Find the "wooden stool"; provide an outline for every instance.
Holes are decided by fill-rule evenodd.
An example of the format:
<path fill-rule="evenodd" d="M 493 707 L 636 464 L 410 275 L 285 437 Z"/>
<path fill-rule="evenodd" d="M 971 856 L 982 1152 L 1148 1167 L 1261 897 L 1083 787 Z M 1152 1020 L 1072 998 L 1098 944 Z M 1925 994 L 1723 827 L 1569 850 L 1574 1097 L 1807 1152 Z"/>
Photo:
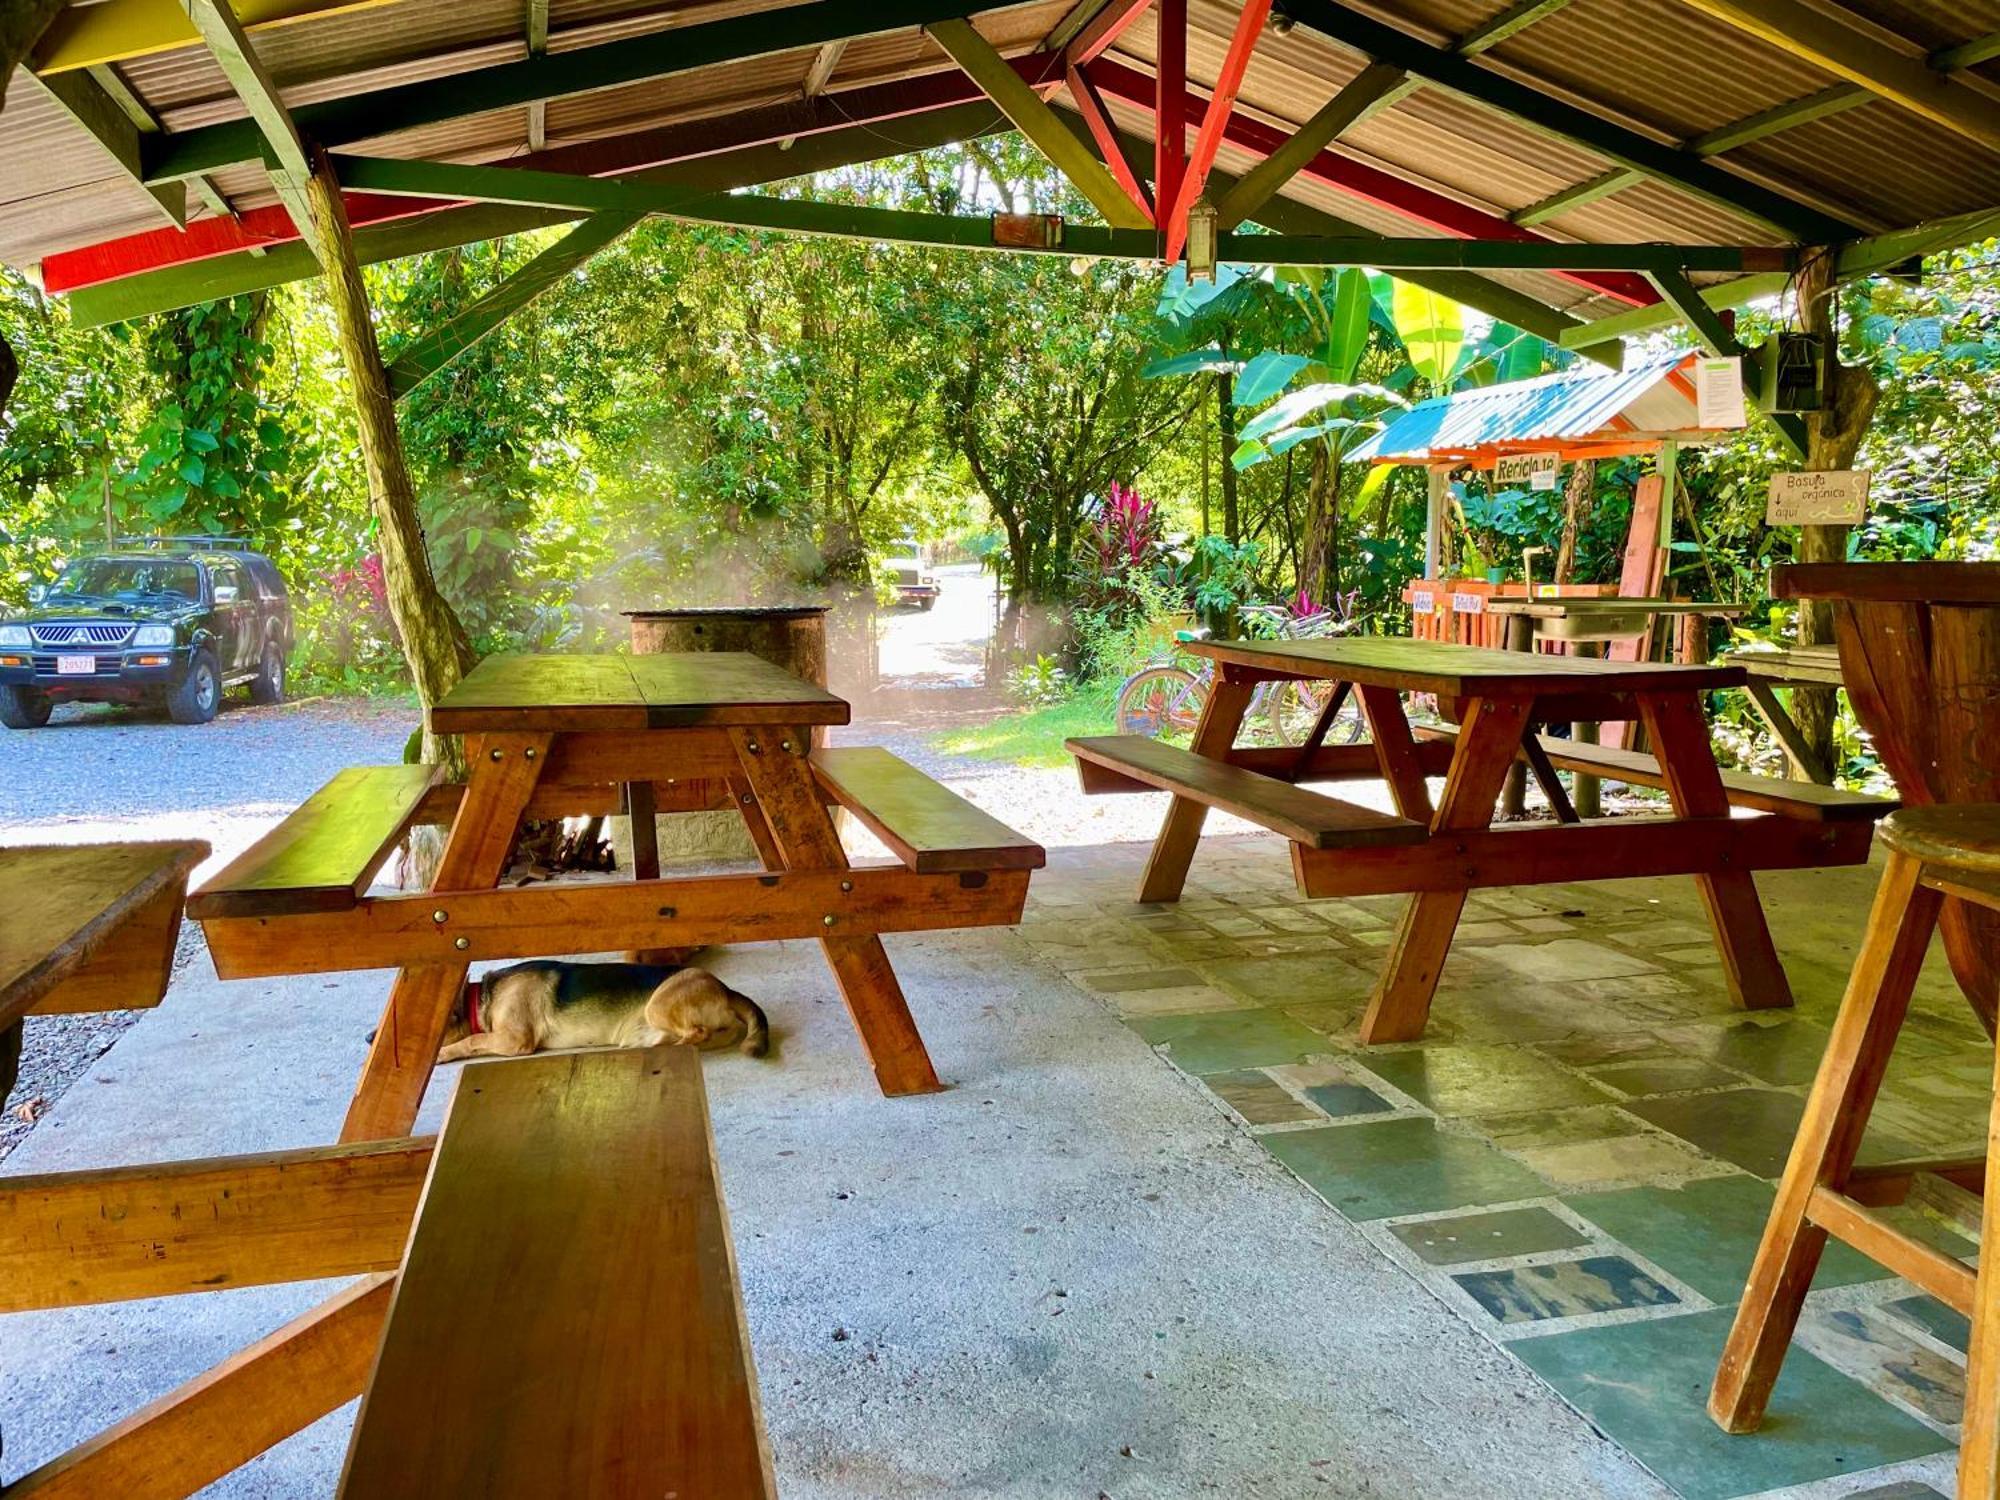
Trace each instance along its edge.
<path fill-rule="evenodd" d="M 2000 804 L 1913 807 L 1891 815 L 1878 829 L 1889 856 L 1864 937 L 1711 1392 L 1708 1411 L 1728 1432 L 1750 1432 L 1760 1424 L 1828 1234 L 1835 1236 L 1972 1319 L 1959 1489 L 1963 1499 L 2000 1497 L 2000 1276 L 1986 1276 L 1901 1232 L 1873 1210 L 1916 1196 L 1956 1205 L 1984 1245 L 2000 1183 L 2000 1090 L 1990 1122 L 1986 1157 L 1856 1169 L 1855 1156 L 1946 895 L 2000 910 Z"/>

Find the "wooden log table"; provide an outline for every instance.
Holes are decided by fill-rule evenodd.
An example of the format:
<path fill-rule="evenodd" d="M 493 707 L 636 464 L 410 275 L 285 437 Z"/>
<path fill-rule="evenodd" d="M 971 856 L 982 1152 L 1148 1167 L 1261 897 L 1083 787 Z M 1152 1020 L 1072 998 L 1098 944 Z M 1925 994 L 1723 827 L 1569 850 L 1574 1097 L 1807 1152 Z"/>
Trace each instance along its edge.
<path fill-rule="evenodd" d="M 1360 1030 L 1364 1042 L 1408 1041 L 1421 1036 L 1440 972 L 1470 889 L 1683 873 L 1695 878 L 1713 927 L 1732 1001 L 1744 1008 L 1788 1006 L 1793 1001 L 1752 882 L 1753 870 L 1858 863 L 1865 860 L 1874 820 L 1893 805 L 1862 798 L 1797 795 L 1797 784 L 1768 778 L 1722 778 L 1699 706 L 1702 692 L 1742 684 L 1741 669 L 1534 655 L 1414 640 L 1339 639 L 1197 643 L 1187 648 L 1217 661 L 1219 673 L 1189 751 L 1131 735 L 1071 740 L 1086 792 L 1168 790 L 1175 794 L 1141 885 L 1144 902 L 1179 898 L 1209 806 L 1249 819 L 1291 838 L 1295 877 L 1307 898 L 1411 892 Z M 1628 720 L 1645 724 L 1657 755 L 1617 754 L 1634 765 L 1629 777 L 1666 787 L 1672 814 L 1583 821 L 1570 809 L 1551 765 L 1560 745 L 1532 734 L 1536 722 Z M 1318 733 L 1303 749 L 1235 748 L 1234 737 L 1257 684 L 1284 678 L 1334 682 L 1330 708 L 1357 692 L 1372 733 L 1371 745 L 1325 747 Z M 1525 757 L 1560 813 L 1558 821 L 1492 827 L 1497 794 L 1517 755 Z M 1379 778 L 1388 784 L 1396 816 L 1305 790 L 1300 781 Z M 1419 736 L 1408 719 L 1403 693 L 1431 693 L 1458 727 Z M 1441 774 L 1445 785 L 1434 804 L 1425 777 Z M 1763 809 L 1751 816 L 1732 816 L 1732 803 Z"/>
<path fill-rule="evenodd" d="M 474 961 L 811 937 L 819 940 L 884 1094 L 907 1095 L 941 1088 L 878 934 L 1016 922 L 1043 851 L 883 750 L 813 750 L 813 728 L 848 722 L 847 702 L 746 652 L 651 656 L 492 656 L 479 663 L 429 714 L 434 732 L 464 735 L 469 778 L 464 785 L 432 785 L 429 767 L 377 767 L 346 772 L 189 900 L 224 979 L 394 966 L 398 973 L 342 1132 L 348 1142 L 406 1134 L 414 1120 L 450 1013 Z M 649 862 L 634 879 L 499 888 L 521 821 L 616 808 L 639 788 L 660 812 L 734 808 L 746 821 L 766 871 L 661 878 Z M 450 831 L 429 893 L 368 896 L 369 880 L 408 825 L 448 821 Z M 828 807 L 847 806 L 898 854 L 901 864 L 850 869 Z"/>
<path fill-rule="evenodd" d="M 1772 570 L 1773 596 L 1831 603 L 1842 678 L 1852 704 L 1903 798 L 1909 805 L 2000 802 L 2000 563 L 1856 563 L 1783 565 Z M 1989 1033 L 1994 1032 L 2000 997 L 2000 911 L 1948 897 L 1938 922 L 1954 976 Z"/>
<path fill-rule="evenodd" d="M 189 872 L 211 851 L 201 840 L 172 842 L 11 847 L 0 853 L 0 1034 L 0 1101 L 12 1089 L 19 1052 L 23 1015 L 149 1007 L 160 1003 L 169 979 Z"/>

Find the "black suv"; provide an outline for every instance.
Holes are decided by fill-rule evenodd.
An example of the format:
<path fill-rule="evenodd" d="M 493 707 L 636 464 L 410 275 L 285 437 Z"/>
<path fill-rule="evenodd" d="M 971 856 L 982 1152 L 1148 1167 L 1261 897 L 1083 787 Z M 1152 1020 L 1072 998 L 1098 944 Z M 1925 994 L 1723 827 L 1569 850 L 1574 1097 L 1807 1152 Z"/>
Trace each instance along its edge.
<path fill-rule="evenodd" d="M 282 702 L 294 629 L 283 580 L 269 559 L 225 539 L 167 538 L 86 555 L 68 564 L 52 585 L 32 591 L 30 609 L 0 619 L 0 724 L 17 730 L 45 725 L 55 704 L 64 701 L 162 702 L 178 723 L 203 723 L 215 717 L 225 688 L 246 682 L 256 703 Z"/>

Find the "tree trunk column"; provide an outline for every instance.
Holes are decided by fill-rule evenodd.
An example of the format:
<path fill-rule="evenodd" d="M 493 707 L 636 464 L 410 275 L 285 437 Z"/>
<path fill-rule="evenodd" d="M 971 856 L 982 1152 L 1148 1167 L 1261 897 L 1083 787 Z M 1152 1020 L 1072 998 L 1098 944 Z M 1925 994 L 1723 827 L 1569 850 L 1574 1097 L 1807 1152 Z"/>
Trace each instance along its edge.
<path fill-rule="evenodd" d="M 1807 415 L 1807 450 L 1804 467 L 1809 472 L 1839 471 L 1853 468 L 1881 393 L 1871 370 L 1843 364 L 1839 358 L 1834 303 L 1837 292 L 1832 276 L 1834 256 L 1824 251 L 1807 259 L 1795 282 L 1801 322 L 1806 331 L 1820 337 L 1827 352 L 1822 410 Z M 1794 688 L 1792 714 L 1805 741 L 1825 766 L 1838 767 L 1833 751 L 1835 690 L 1822 687 Z M 1801 528 L 1795 556 L 1802 563 L 1845 561 L 1849 527 L 1844 525 L 1808 525 Z M 1824 601 L 1801 601 L 1798 619 L 1799 645 L 1823 645 L 1835 643 L 1832 606 Z"/>
<path fill-rule="evenodd" d="M 475 657 L 463 625 L 439 590 L 430 565 L 389 386 L 338 180 L 324 150 L 310 147 L 313 172 L 306 185 L 311 234 L 335 316 L 339 344 L 352 389 L 362 455 L 378 530 L 389 608 L 423 706 L 433 706 L 469 669 Z M 454 741 L 436 741 L 425 728 L 424 760 L 448 764 L 463 779 L 462 753 Z"/>
<path fill-rule="evenodd" d="M 746 652 L 770 662 L 797 677 L 824 688 L 828 682 L 826 608 L 814 604 L 801 606 L 693 608 L 626 611 L 634 655 L 713 651 Z M 760 856 L 742 816 L 734 810 L 660 815 L 656 823 L 657 860 L 664 865 L 755 859 Z M 813 729 L 815 747 L 825 742 L 826 729 L 822 726 Z M 629 822 L 624 836 L 632 837 Z"/>

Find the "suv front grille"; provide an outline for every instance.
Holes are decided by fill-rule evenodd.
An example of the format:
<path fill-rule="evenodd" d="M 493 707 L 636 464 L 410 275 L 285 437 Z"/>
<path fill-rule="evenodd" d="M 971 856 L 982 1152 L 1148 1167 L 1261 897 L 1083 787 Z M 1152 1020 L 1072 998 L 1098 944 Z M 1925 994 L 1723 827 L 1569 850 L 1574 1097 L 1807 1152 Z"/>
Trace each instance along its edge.
<path fill-rule="evenodd" d="M 31 639 L 36 646 L 47 648 L 78 647 L 122 647 L 134 632 L 135 626 L 113 623 L 59 623 L 30 626 Z"/>

